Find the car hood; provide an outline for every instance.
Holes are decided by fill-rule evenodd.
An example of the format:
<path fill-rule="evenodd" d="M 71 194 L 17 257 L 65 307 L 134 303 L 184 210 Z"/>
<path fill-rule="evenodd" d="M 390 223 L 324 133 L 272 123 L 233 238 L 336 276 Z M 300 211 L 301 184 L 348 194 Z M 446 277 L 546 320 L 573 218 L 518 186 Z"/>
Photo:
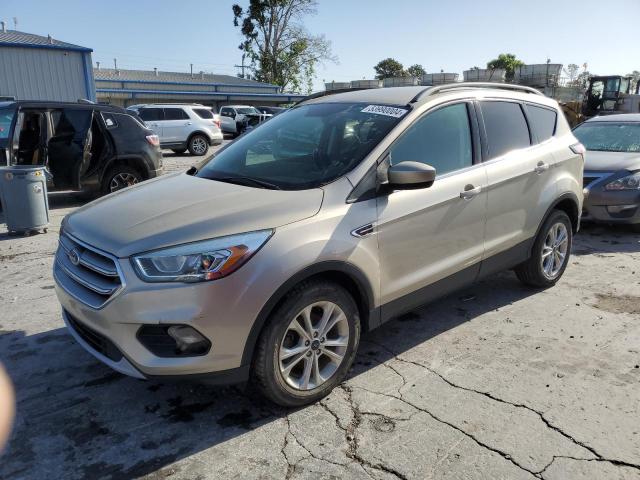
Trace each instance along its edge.
<path fill-rule="evenodd" d="M 620 170 L 633 170 L 640 169 L 640 153 L 634 152 L 630 153 L 616 152 L 587 151 L 585 155 L 585 160 L 584 171 L 591 171 L 614 172 Z"/>
<path fill-rule="evenodd" d="M 181 174 L 174 174 L 127 188 L 86 205 L 70 214 L 64 221 L 64 231 L 89 244 L 118 257 L 125 257 L 145 251 L 233 234 L 277 227 L 313 216 L 319 211 L 323 197 L 323 190 L 283 191 L 247 187 Z"/>

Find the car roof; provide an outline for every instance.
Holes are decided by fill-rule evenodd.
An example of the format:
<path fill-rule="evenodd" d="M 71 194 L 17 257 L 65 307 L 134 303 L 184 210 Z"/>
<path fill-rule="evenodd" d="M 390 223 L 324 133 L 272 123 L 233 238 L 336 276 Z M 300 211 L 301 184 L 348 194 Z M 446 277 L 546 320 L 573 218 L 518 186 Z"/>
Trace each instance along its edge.
<path fill-rule="evenodd" d="M 196 103 L 164 103 L 166 104 L 158 103 L 154 103 L 152 104 L 141 104 L 133 105 L 127 108 L 168 108 L 191 107 L 200 107 L 211 108 L 204 105 Z"/>
<path fill-rule="evenodd" d="M 103 104 L 88 102 L 68 102 L 56 101 L 34 100 L 17 100 L 15 101 L 0 102 L 0 108 L 4 108 L 13 106 L 23 108 L 59 108 L 72 107 L 78 109 L 97 109 L 103 111 L 109 111 L 121 113 L 129 113 L 123 108 L 118 106 Z"/>
<path fill-rule="evenodd" d="M 615 114 L 611 115 L 606 115 L 593 117 L 585 121 L 585 123 L 596 122 L 640 122 L 640 114 Z"/>

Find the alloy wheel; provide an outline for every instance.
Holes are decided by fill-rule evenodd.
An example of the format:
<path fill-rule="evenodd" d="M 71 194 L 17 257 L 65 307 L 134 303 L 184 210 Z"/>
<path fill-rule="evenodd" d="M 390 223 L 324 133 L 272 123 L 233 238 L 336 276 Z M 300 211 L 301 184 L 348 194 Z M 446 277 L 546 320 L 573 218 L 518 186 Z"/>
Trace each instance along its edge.
<path fill-rule="evenodd" d="M 283 379 L 291 387 L 298 390 L 311 390 L 323 384 L 332 377 L 343 363 L 349 345 L 349 325 L 346 315 L 337 304 L 327 301 L 312 303 L 300 311 L 291 321 L 284 334 L 278 351 L 279 369 Z"/>
<path fill-rule="evenodd" d="M 123 173 L 119 173 L 113 176 L 110 182 L 109 187 L 110 192 L 112 193 L 121 189 L 134 185 L 138 183 L 138 178 L 134 175 L 130 173 L 125 172 Z"/>
<path fill-rule="evenodd" d="M 569 236 L 566 224 L 559 222 L 552 225 L 547 234 L 542 248 L 541 263 L 543 273 L 546 278 L 550 280 L 555 279 L 563 268 L 567 255 Z"/>
<path fill-rule="evenodd" d="M 193 139 L 191 143 L 192 147 L 192 149 L 196 154 L 201 155 L 205 153 L 207 149 L 207 144 L 204 138 L 203 138 L 199 136 Z"/>

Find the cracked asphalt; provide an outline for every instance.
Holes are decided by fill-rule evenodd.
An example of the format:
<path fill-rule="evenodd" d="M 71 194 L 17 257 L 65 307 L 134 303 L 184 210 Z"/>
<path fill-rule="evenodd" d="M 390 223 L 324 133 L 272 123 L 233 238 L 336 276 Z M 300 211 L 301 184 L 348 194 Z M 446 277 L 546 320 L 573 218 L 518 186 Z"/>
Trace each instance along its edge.
<path fill-rule="evenodd" d="M 510 271 L 495 275 L 478 284 L 398 318 L 362 338 L 358 356 L 346 382 L 319 403 L 296 410 L 286 410 L 267 403 L 249 389 L 174 382 L 140 381 L 112 372 L 79 347 L 65 331 L 53 289 L 51 270 L 60 219 L 81 203 L 71 195 L 52 195 L 52 226 L 48 234 L 8 238 L 3 224 L 0 228 L 0 358 L 17 386 L 18 414 L 9 446 L 0 459 L 0 478 L 185 479 L 253 478 L 474 479 L 640 479 L 640 236 L 622 227 L 585 226 L 575 240 L 571 262 L 558 286 L 540 292 L 523 287 Z M 167 170 L 181 170 L 194 163 L 193 157 L 166 156 Z"/>

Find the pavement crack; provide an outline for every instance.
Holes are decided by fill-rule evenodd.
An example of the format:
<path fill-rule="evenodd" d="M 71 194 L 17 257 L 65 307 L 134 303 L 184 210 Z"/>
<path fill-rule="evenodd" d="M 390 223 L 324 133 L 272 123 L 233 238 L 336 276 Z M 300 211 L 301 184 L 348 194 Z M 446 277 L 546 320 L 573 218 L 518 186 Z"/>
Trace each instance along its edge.
<path fill-rule="evenodd" d="M 640 470 L 640 465 L 627 462 L 617 459 L 607 459 L 593 447 L 574 437 L 549 421 L 542 412 L 531 407 L 523 403 L 512 402 L 496 396 L 492 393 L 463 386 L 455 383 L 434 369 L 421 363 L 402 358 L 399 353 L 394 351 L 385 345 L 375 341 L 367 340 L 369 342 L 381 348 L 393 356 L 395 360 L 420 367 L 439 377 L 442 380 L 453 388 L 459 389 L 484 396 L 494 401 L 515 407 L 525 409 L 537 415 L 546 427 L 558 433 L 575 445 L 584 448 L 597 458 L 589 460 L 608 462 L 615 465 L 624 466 Z M 385 362 L 380 363 L 394 371 L 404 380 L 403 388 L 407 383 L 406 378 L 396 369 Z M 551 462 L 539 472 L 529 472 L 535 474 L 540 474 L 546 470 L 556 458 L 570 458 L 572 457 L 554 456 Z M 400 390 L 402 387 L 397 392 L 402 396 Z"/>
<path fill-rule="evenodd" d="M 407 480 L 407 476 L 395 469 L 379 461 L 375 463 L 365 458 L 360 454 L 358 441 L 357 430 L 361 424 L 363 415 L 358 406 L 353 399 L 353 390 L 351 386 L 344 384 L 340 386 L 346 394 L 348 403 L 353 414 L 353 418 L 345 430 L 345 436 L 348 446 L 347 456 L 360 464 L 362 468 L 366 471 L 365 467 L 392 475 L 401 480 Z M 367 472 L 370 477 L 371 475 Z"/>

